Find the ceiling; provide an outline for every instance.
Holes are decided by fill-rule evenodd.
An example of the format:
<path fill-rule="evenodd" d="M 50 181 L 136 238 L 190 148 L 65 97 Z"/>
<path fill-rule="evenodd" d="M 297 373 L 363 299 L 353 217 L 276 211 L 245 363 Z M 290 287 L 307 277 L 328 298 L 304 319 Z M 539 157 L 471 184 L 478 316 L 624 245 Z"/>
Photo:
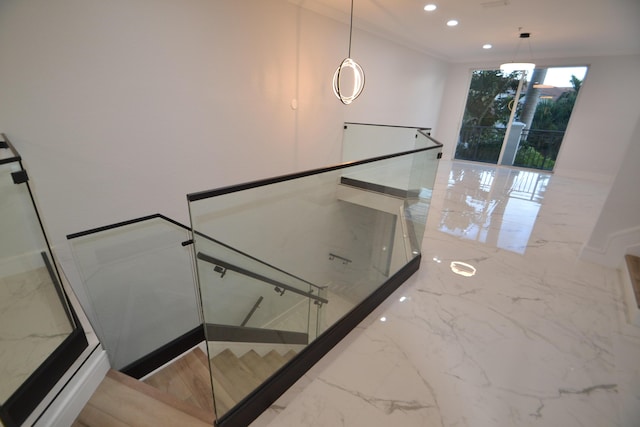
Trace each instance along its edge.
<path fill-rule="evenodd" d="M 607 55 L 640 54 L 640 0 L 360 0 L 354 0 L 354 26 L 386 37 L 451 62 L 467 62 L 511 60 L 530 60 L 529 47 L 525 40 L 517 51 L 519 30 L 532 33 L 530 40 L 534 63 L 536 58 L 564 58 Z M 348 23 L 351 0 L 288 0 L 314 11 Z M 423 10 L 425 3 L 434 3 L 438 5 L 437 11 L 428 13 Z M 458 27 L 447 27 L 445 22 L 453 17 L 459 21 Z M 494 47 L 489 50 L 481 49 L 484 43 L 491 43 Z M 357 39 L 353 39 L 353 49 L 357 52 Z"/>

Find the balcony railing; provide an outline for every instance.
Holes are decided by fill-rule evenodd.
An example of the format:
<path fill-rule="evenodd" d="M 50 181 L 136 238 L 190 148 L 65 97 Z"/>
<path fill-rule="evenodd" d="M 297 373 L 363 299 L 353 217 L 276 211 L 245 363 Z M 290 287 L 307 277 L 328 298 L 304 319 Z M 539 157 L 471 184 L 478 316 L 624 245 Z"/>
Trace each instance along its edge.
<path fill-rule="evenodd" d="M 562 140 L 564 136 L 564 131 L 556 131 L 529 129 L 524 129 L 522 132 L 520 142 L 513 165 L 544 170 L 553 170 Z"/>
<path fill-rule="evenodd" d="M 515 138 L 517 145 L 517 152 L 512 165 L 522 167 L 546 170 L 553 170 L 562 140 L 564 136 L 564 131 L 559 131 L 532 129 L 523 129 L 519 136 L 512 133 L 518 128 L 514 128 L 509 139 Z M 498 128 L 490 126 L 463 126 L 461 130 L 455 155 L 456 159 L 493 163 L 497 163 L 505 136 L 506 128 Z"/>
<path fill-rule="evenodd" d="M 455 159 L 468 160 L 497 164 L 506 130 L 505 128 L 498 128 L 490 126 L 466 126 L 461 129 L 458 144 L 456 150 Z"/>

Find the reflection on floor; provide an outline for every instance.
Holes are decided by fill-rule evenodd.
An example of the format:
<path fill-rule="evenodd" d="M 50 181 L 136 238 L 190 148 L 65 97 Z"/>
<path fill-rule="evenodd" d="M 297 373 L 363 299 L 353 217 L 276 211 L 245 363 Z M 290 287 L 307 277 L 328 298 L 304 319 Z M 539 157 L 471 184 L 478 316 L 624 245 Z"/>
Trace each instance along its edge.
<path fill-rule="evenodd" d="M 4 402 L 71 332 L 71 326 L 45 266 L 28 272 L 0 278 L 0 402 Z"/>
<path fill-rule="evenodd" d="M 604 184 L 486 165 L 443 161 L 440 165 L 424 239 L 421 269 L 255 422 L 253 427 L 320 426 L 568 426 L 640 426 L 640 331 L 626 323 L 617 271 L 582 261 L 577 257 L 593 226 L 608 191 Z M 470 267 L 452 269 L 453 262 Z"/>

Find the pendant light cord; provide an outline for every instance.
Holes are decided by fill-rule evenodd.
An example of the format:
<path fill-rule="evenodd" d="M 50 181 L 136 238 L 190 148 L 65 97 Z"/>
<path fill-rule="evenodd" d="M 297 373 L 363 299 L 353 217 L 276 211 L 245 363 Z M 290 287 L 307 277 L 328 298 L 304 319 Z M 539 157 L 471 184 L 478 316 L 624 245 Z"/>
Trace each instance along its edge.
<path fill-rule="evenodd" d="M 351 44 L 352 38 L 353 18 L 353 8 L 354 0 L 351 0 L 351 5 L 350 24 L 350 32 L 349 39 L 348 58 L 352 57 L 351 56 Z"/>

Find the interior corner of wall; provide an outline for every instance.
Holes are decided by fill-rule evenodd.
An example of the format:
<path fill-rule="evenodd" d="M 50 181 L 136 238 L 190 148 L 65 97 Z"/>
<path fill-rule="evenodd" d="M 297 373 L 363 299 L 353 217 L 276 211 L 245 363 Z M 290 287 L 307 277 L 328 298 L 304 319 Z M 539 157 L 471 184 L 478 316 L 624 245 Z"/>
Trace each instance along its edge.
<path fill-rule="evenodd" d="M 603 247 L 591 246 L 587 244 L 582 248 L 580 255 L 580 259 L 613 268 L 618 268 L 623 262 L 624 255 L 633 251 L 640 251 L 640 225 L 632 227 L 609 234 Z"/>

